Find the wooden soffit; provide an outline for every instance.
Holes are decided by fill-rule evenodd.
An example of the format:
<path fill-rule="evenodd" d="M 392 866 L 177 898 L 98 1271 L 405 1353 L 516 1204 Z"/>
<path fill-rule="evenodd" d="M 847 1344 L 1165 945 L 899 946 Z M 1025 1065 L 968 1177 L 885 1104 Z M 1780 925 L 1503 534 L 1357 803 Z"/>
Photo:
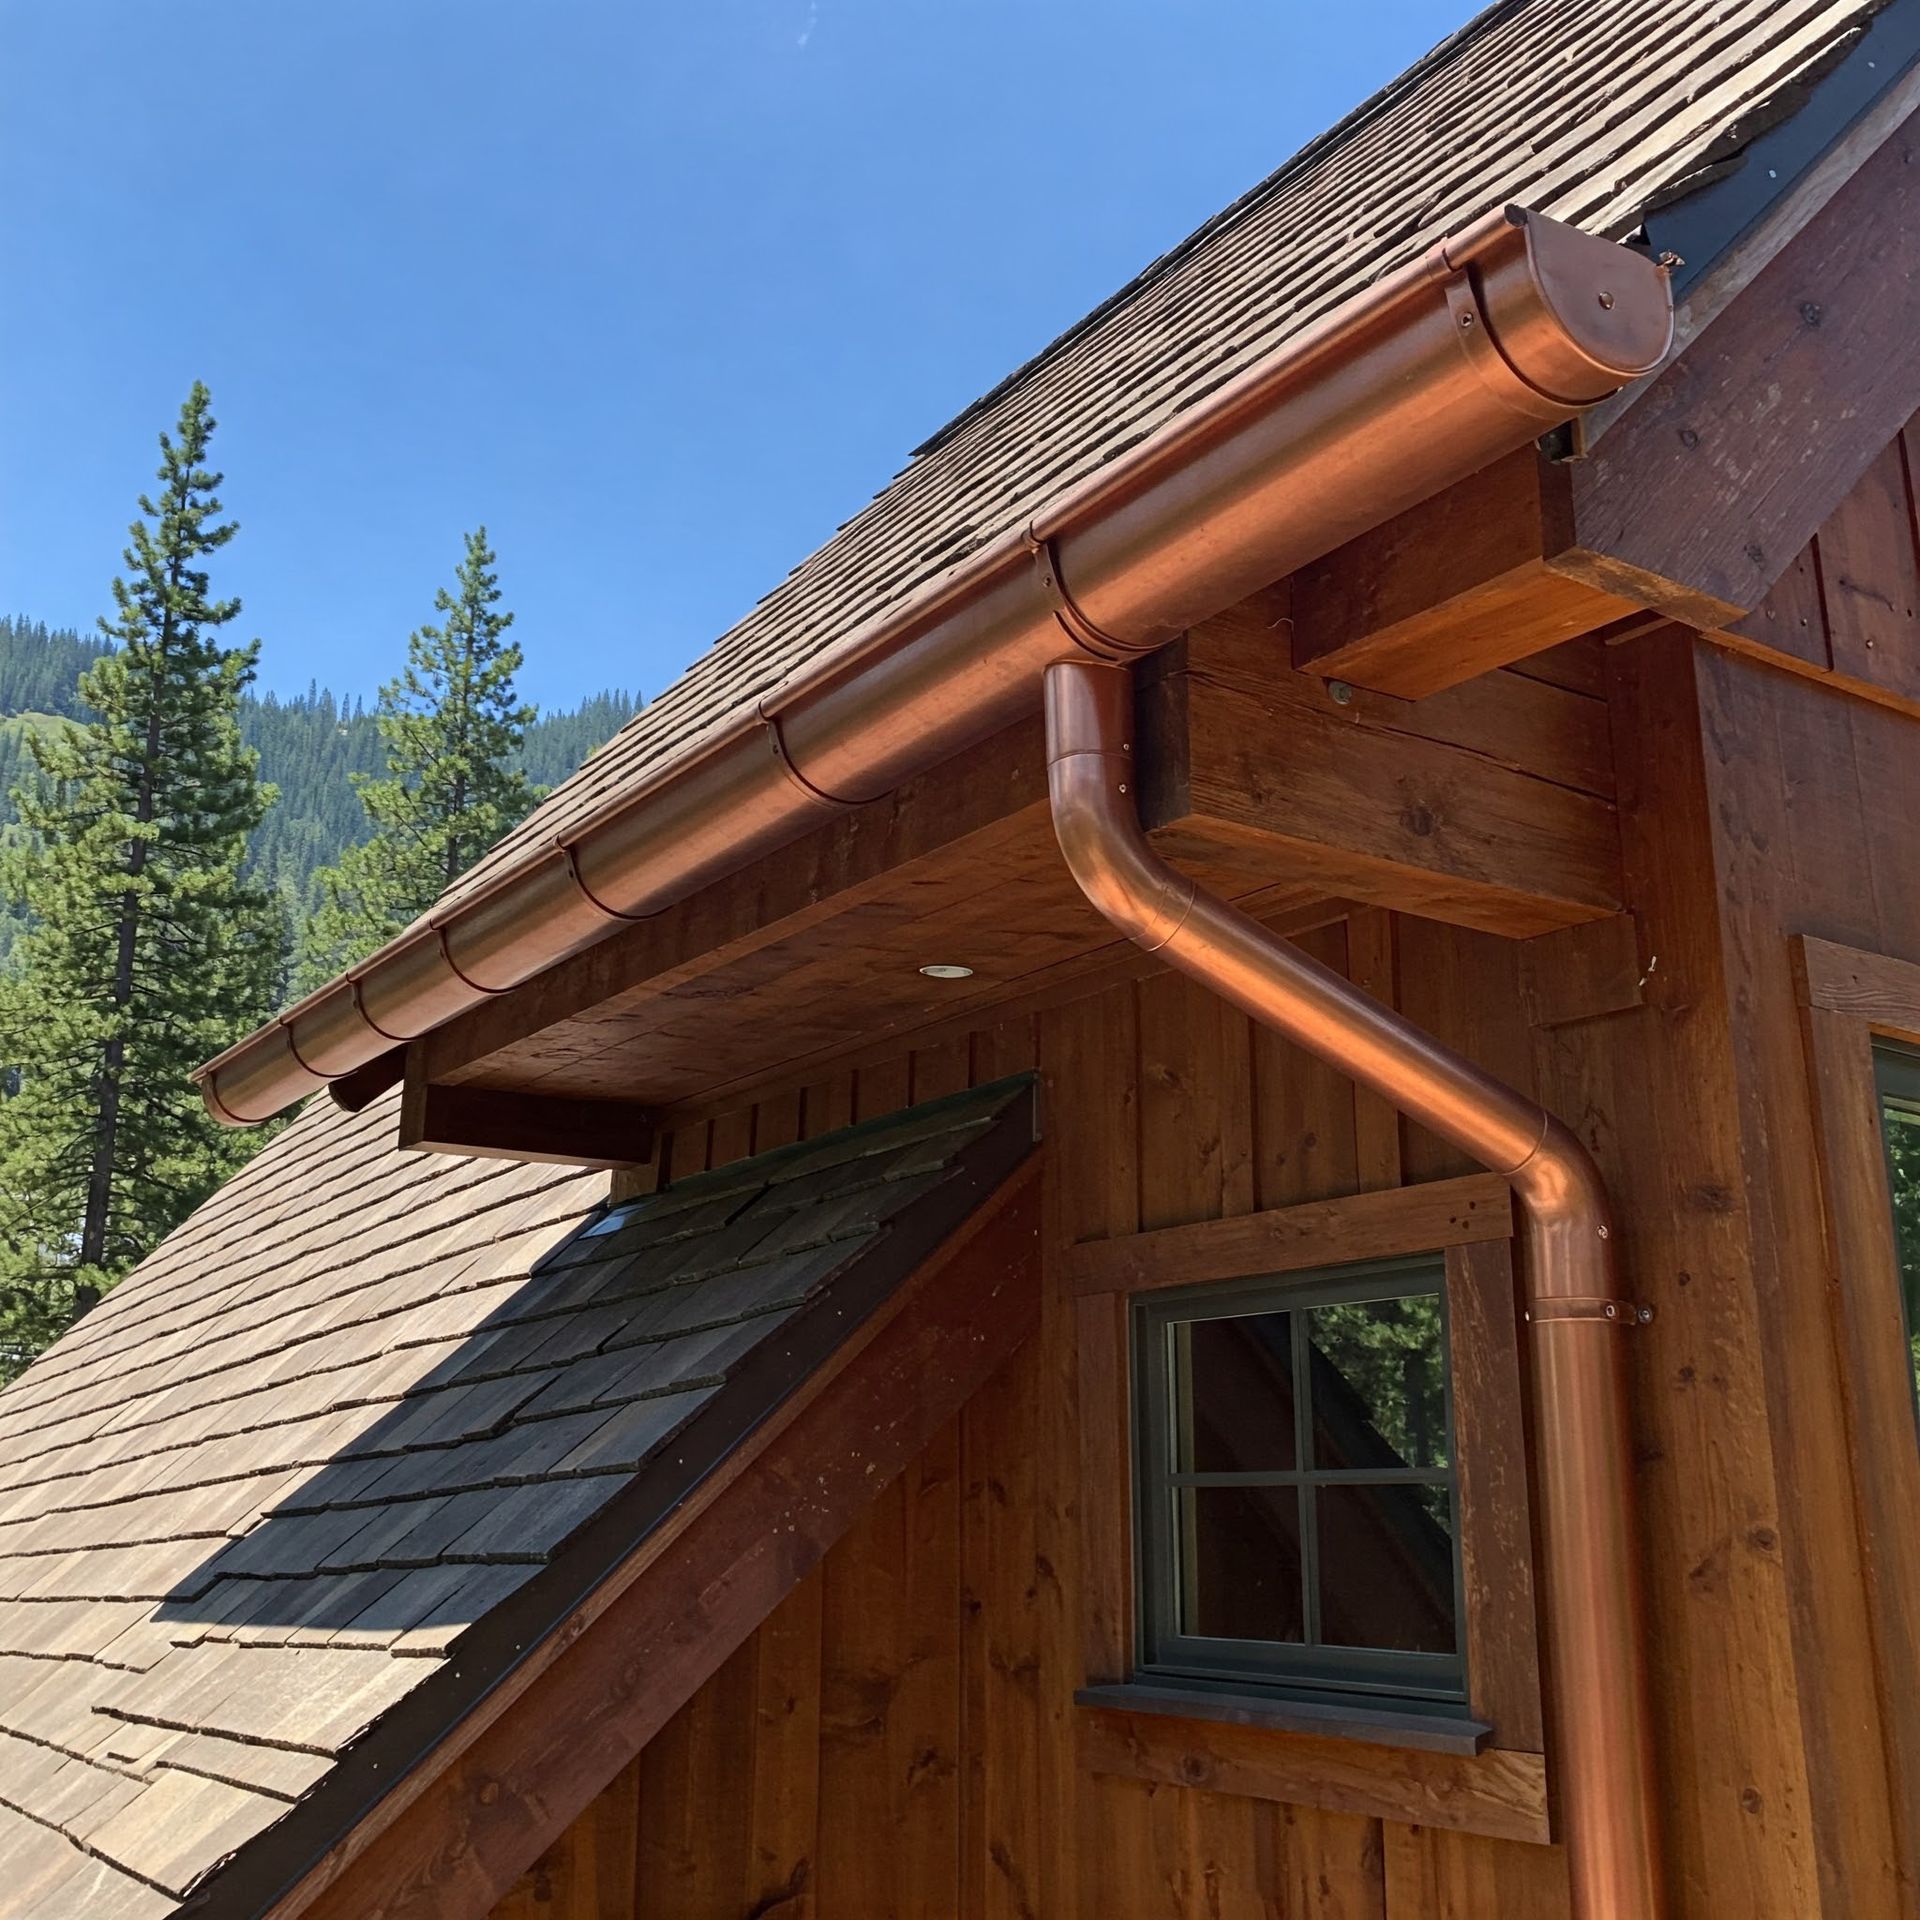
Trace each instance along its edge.
<path fill-rule="evenodd" d="M 1920 117 L 1910 114 L 1661 373 L 1636 394 L 1577 457 L 1555 460 L 1529 447 L 1329 555 L 1295 578 L 1292 634 L 1295 665 L 1358 685 L 1417 699 L 1576 636 L 1653 617 L 1715 631 L 1751 612 L 1920 404 Z"/>
<path fill-rule="evenodd" d="M 1039 721 L 1024 724 L 643 923 L 629 927 L 415 1044 L 407 1078 L 419 1104 L 430 1087 L 535 1093 L 573 1130 L 568 1103 L 631 1103 L 663 1126 L 730 1109 L 746 1090 L 805 1085 L 828 1070 L 991 1025 L 1003 1009 L 1078 997 L 1155 964 L 1116 936 L 1082 899 L 1060 859 L 1047 805 Z M 1616 913 L 1621 887 L 1607 720 L 1593 650 L 1571 652 L 1419 704 L 1363 692 L 1343 698 L 1287 663 L 1283 590 L 1210 623 L 1141 668 L 1144 811 L 1155 841 L 1200 880 L 1284 930 L 1305 930 L 1360 900 L 1519 937 Z M 440 1100 L 441 1125 L 419 1124 L 417 1141 L 458 1151 L 467 1118 Z M 925 965 L 968 966 L 964 980 L 928 979 Z"/>

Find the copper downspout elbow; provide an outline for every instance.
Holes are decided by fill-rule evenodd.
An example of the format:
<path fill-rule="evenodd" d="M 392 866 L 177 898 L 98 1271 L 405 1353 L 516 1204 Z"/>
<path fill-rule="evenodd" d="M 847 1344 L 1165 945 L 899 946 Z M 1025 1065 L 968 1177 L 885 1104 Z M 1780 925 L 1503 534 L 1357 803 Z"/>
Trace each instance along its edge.
<path fill-rule="evenodd" d="M 1620 1297 L 1607 1195 L 1597 1168 L 1581 1143 L 1551 1114 L 1164 863 L 1145 838 L 1134 798 L 1132 678 L 1128 667 L 1063 659 L 1045 673 L 1050 796 L 1056 831 L 1069 868 L 1094 907 L 1133 940 L 1376 1093 L 1510 1181 L 1519 1203 L 1538 1460 L 1548 1657 L 1561 1814 L 1577 1920 L 1658 1920 L 1663 1912 L 1622 1331 L 1635 1317 Z"/>

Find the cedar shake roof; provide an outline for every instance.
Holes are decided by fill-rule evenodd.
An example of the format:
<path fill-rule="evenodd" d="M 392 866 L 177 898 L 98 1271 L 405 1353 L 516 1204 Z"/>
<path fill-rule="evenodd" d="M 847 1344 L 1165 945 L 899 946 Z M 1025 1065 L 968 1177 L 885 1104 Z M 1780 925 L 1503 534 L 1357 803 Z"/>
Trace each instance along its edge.
<path fill-rule="evenodd" d="M 449 899 L 547 844 L 756 702 L 785 676 L 905 600 L 1375 281 L 1489 210 L 1511 201 L 1605 237 L 1627 238 L 1653 209 L 1737 168 L 1747 143 L 1801 109 L 1809 87 L 1858 44 L 1888 0 L 1502 0 L 1179 246 L 923 445 L 910 465 L 457 883 Z"/>
<path fill-rule="evenodd" d="M 763 1155 L 609 1210 L 606 1174 L 398 1153 L 391 1098 L 352 1118 L 317 1102 L 0 1400 L 0 1914 L 147 1920 L 221 1888 L 243 1864 L 252 1888 L 293 1876 L 647 1536 L 648 1530 L 948 1234 L 1032 1147 L 1032 1096 L 1026 1080 L 1003 1083 Z"/>
<path fill-rule="evenodd" d="M 231 1912 L 335 1837 L 652 1525 L 679 1489 L 818 1360 L 820 1344 L 953 1224 L 1031 1142 L 1027 1095 L 1002 1087 L 763 1158 L 606 1212 L 606 1175 L 399 1152 L 391 1098 L 352 1118 L 318 1102 L 0 1398 L 0 1914 L 150 1920 L 189 1903 Z M 907 597 L 1428 244 L 1506 200 L 1617 238 L 1655 206 L 1721 174 L 1860 38 L 1876 0 L 1503 0 L 934 436 L 903 473 L 478 866 L 466 887 L 634 784 L 800 666 Z"/>

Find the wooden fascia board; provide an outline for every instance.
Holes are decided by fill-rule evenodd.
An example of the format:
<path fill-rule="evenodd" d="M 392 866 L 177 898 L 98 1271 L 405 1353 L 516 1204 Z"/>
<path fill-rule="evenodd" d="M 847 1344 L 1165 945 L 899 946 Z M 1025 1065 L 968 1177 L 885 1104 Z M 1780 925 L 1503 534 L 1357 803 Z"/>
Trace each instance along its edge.
<path fill-rule="evenodd" d="M 1040 1180 L 1030 1103 L 1021 1102 L 963 1154 L 946 1203 L 896 1239 L 876 1304 L 830 1299 L 817 1324 L 826 1354 L 707 1469 L 697 1469 L 666 1511 L 638 1524 L 629 1508 L 654 1496 L 641 1486 L 620 1497 L 535 1585 L 578 1594 L 532 1624 L 511 1619 L 517 1600 L 468 1631 L 492 1651 L 470 1656 L 464 1635 L 442 1679 L 450 1693 L 475 1690 L 460 1661 L 502 1669 L 435 1738 L 387 1721 L 374 1727 L 316 1794 L 210 1880 L 195 1911 L 223 1920 L 478 1920 L 846 1532 L 874 1497 L 972 1397 L 1038 1324 Z M 612 1549 L 611 1569 L 585 1580 L 572 1560 L 593 1564 Z M 301 1871 L 298 1850 L 316 1831 L 324 1836 Z"/>
<path fill-rule="evenodd" d="M 1920 403 L 1920 162 L 1920 116 L 1908 115 L 1767 261 L 1577 458 L 1556 462 L 1529 448 L 1304 569 L 1294 582 L 1294 663 L 1316 673 L 1415 699 L 1646 609 L 1703 630 L 1727 627 L 1751 611 Z"/>

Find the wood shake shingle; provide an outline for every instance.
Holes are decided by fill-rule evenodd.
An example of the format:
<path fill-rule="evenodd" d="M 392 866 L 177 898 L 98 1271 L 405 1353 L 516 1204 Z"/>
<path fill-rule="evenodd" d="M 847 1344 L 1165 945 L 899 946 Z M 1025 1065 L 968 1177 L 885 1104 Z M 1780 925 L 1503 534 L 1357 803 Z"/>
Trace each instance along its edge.
<path fill-rule="evenodd" d="M 1031 1142 L 1030 1094 L 1005 1084 L 740 1163 L 609 1210 L 605 1176 L 394 1153 L 392 1100 L 352 1118 L 316 1105 L 0 1401 L 0 1836 L 61 1890 L 114 1888 L 105 1912 L 164 1913 L 317 1788 L 373 1726 L 435 1682 L 472 1626 L 554 1574 L 555 1554 L 607 1517 L 676 1442 L 696 1470 L 716 1446 L 696 1417 L 711 1408 L 727 1437 L 745 1429 L 860 1317 L 876 1262 L 904 1230 L 910 1243 L 978 1198 L 972 1157 L 984 1141 Z M 0 1876 L 0 1913 L 95 1912 L 94 1906 L 33 1904 Z M 612 1526 L 613 1549 L 637 1547 L 658 1509 Z M 540 1624 L 583 1596 L 571 1590 L 533 1599 Z"/>

